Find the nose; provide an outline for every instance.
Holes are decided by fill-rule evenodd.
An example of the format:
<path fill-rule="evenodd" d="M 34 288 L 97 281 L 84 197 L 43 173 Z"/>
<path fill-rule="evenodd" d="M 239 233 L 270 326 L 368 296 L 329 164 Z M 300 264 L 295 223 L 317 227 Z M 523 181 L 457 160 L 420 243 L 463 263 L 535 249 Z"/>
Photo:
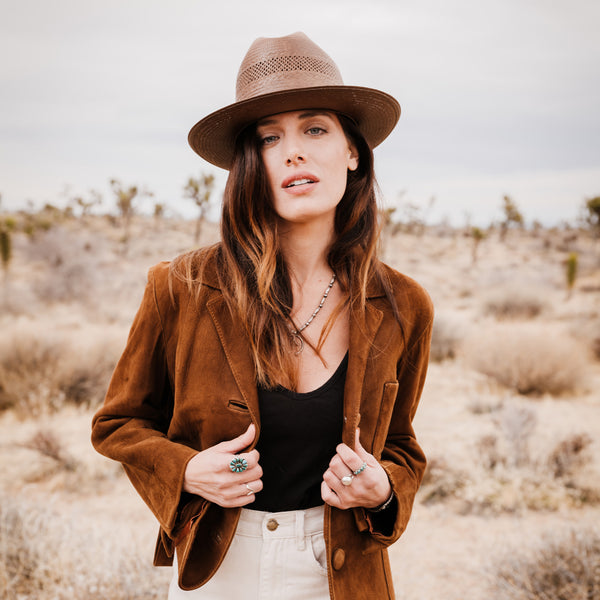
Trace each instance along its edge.
<path fill-rule="evenodd" d="M 286 166 L 294 165 L 304 163 L 306 157 L 300 141 L 297 136 L 288 136 L 288 146 L 286 149 Z"/>
<path fill-rule="evenodd" d="M 305 161 L 302 153 L 298 151 L 294 151 L 290 153 L 288 153 L 288 156 L 286 160 L 286 164 L 289 165 L 304 163 Z"/>

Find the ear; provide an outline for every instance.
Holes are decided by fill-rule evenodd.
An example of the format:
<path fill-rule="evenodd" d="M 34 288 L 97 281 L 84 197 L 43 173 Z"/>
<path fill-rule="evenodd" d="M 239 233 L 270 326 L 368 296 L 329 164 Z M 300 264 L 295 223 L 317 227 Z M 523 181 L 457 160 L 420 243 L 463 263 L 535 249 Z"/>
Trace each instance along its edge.
<path fill-rule="evenodd" d="M 358 168 L 359 162 L 359 155 L 357 150 L 353 144 L 350 144 L 349 147 L 348 170 L 354 171 Z"/>

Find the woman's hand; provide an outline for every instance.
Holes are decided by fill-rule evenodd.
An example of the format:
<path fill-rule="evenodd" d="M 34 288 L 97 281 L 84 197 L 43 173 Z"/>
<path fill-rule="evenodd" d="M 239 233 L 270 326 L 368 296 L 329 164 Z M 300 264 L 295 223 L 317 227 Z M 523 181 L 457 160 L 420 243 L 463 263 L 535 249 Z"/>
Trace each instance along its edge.
<path fill-rule="evenodd" d="M 240 507 L 255 501 L 255 493 L 262 490 L 262 469 L 258 463 L 259 455 L 257 450 L 241 454 L 236 454 L 251 444 L 255 436 L 255 427 L 252 423 L 243 434 L 234 439 L 222 442 L 195 455 L 187 464 L 184 479 L 184 491 L 198 495 L 223 507 Z M 230 463 L 236 456 L 247 461 L 248 465 L 247 469 L 238 473 L 230 471 Z"/>
<path fill-rule="evenodd" d="M 376 459 L 363 448 L 359 439 L 359 428 L 355 435 L 355 450 L 350 449 L 346 444 L 338 444 L 336 453 L 330 462 L 328 470 L 324 474 L 321 489 L 322 498 L 327 504 L 342 509 L 357 507 L 374 508 L 379 506 L 387 500 L 391 492 L 391 486 L 386 472 Z M 352 476 L 353 472 L 359 470 L 365 462 L 367 466 L 361 473 L 353 476 L 350 485 L 344 485 L 341 480 L 346 476 Z"/>

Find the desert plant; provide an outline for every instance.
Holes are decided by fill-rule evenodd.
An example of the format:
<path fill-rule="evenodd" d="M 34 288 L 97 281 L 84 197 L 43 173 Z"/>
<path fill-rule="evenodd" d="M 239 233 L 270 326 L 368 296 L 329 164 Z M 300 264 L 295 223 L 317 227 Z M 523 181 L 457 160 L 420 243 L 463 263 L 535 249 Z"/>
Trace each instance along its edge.
<path fill-rule="evenodd" d="M 550 470 L 554 478 L 572 478 L 580 469 L 591 461 L 591 457 L 587 451 L 592 442 L 592 438 L 587 433 L 574 434 L 559 442 L 549 456 L 547 462 Z"/>
<path fill-rule="evenodd" d="M 0 499 L 0 597 L 7 600 L 67 600 L 89 598 L 96 600 L 157 600 L 166 596 L 170 572 L 153 568 L 148 560 L 137 553 L 138 544 L 115 534 L 114 529 L 102 531 L 97 524 L 73 514 L 62 514 L 55 508 L 48 508 L 52 498 L 45 497 L 44 502 L 29 502 L 3 495 Z"/>
<path fill-rule="evenodd" d="M 567 287 L 567 299 L 572 295 L 572 291 L 576 280 L 578 268 L 578 254 L 575 252 L 571 252 L 567 258 L 565 262 L 565 271 Z"/>
<path fill-rule="evenodd" d="M 101 338 L 92 345 L 81 347 L 76 336 L 72 339 L 48 329 L 22 327 L 12 333 L 5 333 L 0 340 L 0 410 L 14 409 L 23 416 L 38 416 L 59 410 L 65 403 L 87 406 L 96 405 L 103 397 L 118 355 L 115 342 L 114 349 L 106 338 Z"/>
<path fill-rule="evenodd" d="M 5 272 L 7 273 L 10 262 L 12 258 L 12 243 L 11 232 L 3 227 L 0 230 L 0 254 L 2 262 L 2 266 Z"/>
<path fill-rule="evenodd" d="M 202 174 L 197 178 L 190 177 L 187 183 L 184 187 L 184 196 L 193 200 L 200 211 L 197 218 L 194 239 L 195 244 L 199 243 L 201 228 L 206 210 L 209 204 L 214 185 L 214 175 L 210 174 Z"/>
<path fill-rule="evenodd" d="M 515 202 L 506 194 L 503 198 L 503 202 L 502 209 L 504 214 L 504 218 L 500 225 L 500 237 L 501 241 L 504 241 L 509 229 L 513 226 L 523 227 L 524 219 Z"/>
<path fill-rule="evenodd" d="M 486 236 L 485 232 L 484 232 L 478 227 L 472 227 L 470 231 L 470 235 L 473 241 L 472 246 L 472 263 L 474 266 L 477 262 L 478 249 L 481 242 Z"/>
<path fill-rule="evenodd" d="M 600 236 L 600 196 L 596 196 L 585 201 L 585 209 L 587 213 L 585 219 L 589 226 L 596 236 Z"/>
<path fill-rule="evenodd" d="M 587 348 L 574 339 L 559 333 L 552 334 L 546 327 L 537 327 L 532 324 L 515 325 L 492 328 L 484 334 L 481 331 L 464 342 L 463 349 L 467 363 L 480 372 L 493 378 L 506 387 L 524 395 L 557 395 L 575 391 L 581 387 L 587 370 Z"/>
<path fill-rule="evenodd" d="M 419 493 L 420 498 L 422 503 L 429 504 L 440 502 L 450 498 L 456 496 L 465 485 L 466 481 L 466 475 L 460 471 L 450 467 L 445 459 L 436 457 L 432 457 L 428 462 Z"/>
<path fill-rule="evenodd" d="M 124 230 L 123 239 L 123 251 L 127 251 L 130 235 L 130 229 L 131 221 L 135 213 L 136 208 L 135 203 L 136 198 L 143 196 L 152 196 L 153 194 L 147 190 L 141 191 L 135 186 L 124 187 L 117 179 L 110 179 L 110 185 L 115 195 L 116 205 L 120 215 Z"/>
<path fill-rule="evenodd" d="M 94 190 L 90 190 L 88 199 L 82 196 L 77 196 L 72 199 L 73 205 L 79 209 L 80 214 L 82 218 L 86 219 L 91 213 L 94 208 L 102 203 L 102 195 L 98 191 Z"/>
<path fill-rule="evenodd" d="M 51 430 L 40 429 L 37 433 L 32 436 L 28 441 L 22 444 L 23 447 L 37 452 L 43 456 L 47 457 L 53 460 L 63 469 L 70 471 L 74 471 L 77 467 L 77 462 L 64 448 L 61 442 Z"/>
<path fill-rule="evenodd" d="M 459 344 L 462 338 L 462 328 L 456 323 L 443 314 L 438 314 L 435 319 L 433 326 L 430 353 L 431 360 L 437 362 L 455 358 Z"/>
<path fill-rule="evenodd" d="M 522 548 L 503 559 L 495 569 L 495 577 L 490 597 L 499 600 L 592 600 L 600 598 L 600 535 L 596 530 L 587 528 L 578 531 L 574 530 L 557 538 L 555 530 L 534 547 L 530 547 L 525 552 Z"/>
<path fill-rule="evenodd" d="M 528 408 L 520 407 L 511 404 L 506 406 L 498 415 L 494 417 L 494 421 L 499 428 L 507 444 L 509 464 L 515 467 L 521 467 L 530 463 L 530 457 L 529 448 L 530 438 L 536 427 L 537 422 L 537 418 L 533 410 Z"/>
<path fill-rule="evenodd" d="M 516 284 L 510 284 L 496 289 L 488 293 L 485 299 L 483 308 L 484 314 L 494 316 L 497 320 L 514 319 L 531 319 L 537 317 L 546 307 L 543 290 Z"/>

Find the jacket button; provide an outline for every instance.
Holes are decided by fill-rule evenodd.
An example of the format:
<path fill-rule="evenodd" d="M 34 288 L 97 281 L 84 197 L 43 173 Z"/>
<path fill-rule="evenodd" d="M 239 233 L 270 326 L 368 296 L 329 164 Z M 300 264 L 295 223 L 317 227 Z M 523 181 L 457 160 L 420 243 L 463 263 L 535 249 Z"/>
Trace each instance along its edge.
<path fill-rule="evenodd" d="M 279 524 L 278 523 L 276 519 L 269 519 L 266 525 L 267 529 L 270 531 L 275 531 L 278 527 Z"/>
<path fill-rule="evenodd" d="M 342 548 L 337 548 L 334 552 L 332 558 L 332 565 L 335 570 L 340 570 L 343 566 L 345 562 L 345 552 Z"/>

